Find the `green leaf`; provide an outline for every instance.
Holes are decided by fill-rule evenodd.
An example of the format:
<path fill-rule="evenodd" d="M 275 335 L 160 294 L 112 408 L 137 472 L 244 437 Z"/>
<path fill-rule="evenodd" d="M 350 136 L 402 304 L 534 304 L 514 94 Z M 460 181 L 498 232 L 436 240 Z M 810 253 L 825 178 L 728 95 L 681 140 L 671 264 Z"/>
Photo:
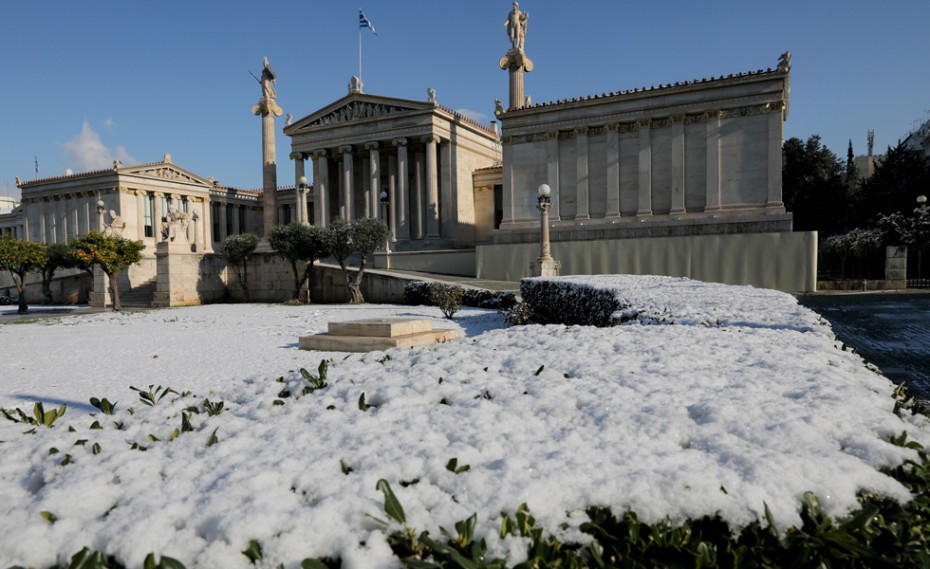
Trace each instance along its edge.
<path fill-rule="evenodd" d="M 508 515 L 504 514 L 502 518 L 500 530 L 500 537 L 503 538 L 514 534 L 514 524 L 512 518 Z"/>
<path fill-rule="evenodd" d="M 386 514 L 400 523 L 405 524 L 406 520 L 404 511 L 400 503 L 392 491 L 388 482 L 381 478 L 377 483 L 376 489 L 382 491 L 384 495 L 384 509 Z"/>
<path fill-rule="evenodd" d="M 541 365 L 536 371 L 534 374 L 534 376 L 539 376 L 542 372 L 544 369 L 545 365 Z"/>
<path fill-rule="evenodd" d="M 348 475 L 349 473 L 353 472 L 353 469 L 345 464 L 345 463 L 341 458 L 340 461 L 340 466 L 341 470 L 344 475 Z"/>
<path fill-rule="evenodd" d="M 41 517 L 50 523 L 53 524 L 57 521 L 58 518 L 52 513 L 48 511 L 41 511 L 40 513 Z"/>
<path fill-rule="evenodd" d="M 257 561 L 263 559 L 263 555 L 260 543 L 256 540 L 250 540 L 247 550 L 242 551 L 242 554 L 246 556 L 253 564 Z"/>
<path fill-rule="evenodd" d="M 218 438 L 216 435 L 218 428 L 218 427 L 213 430 L 213 431 L 206 445 L 208 447 L 210 447 L 219 442 Z"/>
<path fill-rule="evenodd" d="M 326 564 L 321 561 L 317 559 L 305 559 L 301 562 L 300 569 L 329 569 Z"/>
<path fill-rule="evenodd" d="M 372 407 L 372 406 L 366 403 L 365 400 L 365 393 L 363 392 L 360 397 L 358 401 L 358 406 L 359 410 L 364 411 L 362 412 L 366 411 Z"/>
<path fill-rule="evenodd" d="M 92 454 L 95 455 L 99 454 L 101 452 L 101 448 L 100 444 L 95 442 L 92 446 Z"/>

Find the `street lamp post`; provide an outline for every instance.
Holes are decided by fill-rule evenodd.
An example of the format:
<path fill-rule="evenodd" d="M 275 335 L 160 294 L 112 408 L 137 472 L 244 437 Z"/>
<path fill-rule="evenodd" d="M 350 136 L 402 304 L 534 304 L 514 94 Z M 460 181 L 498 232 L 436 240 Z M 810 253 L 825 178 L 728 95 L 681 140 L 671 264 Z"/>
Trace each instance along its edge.
<path fill-rule="evenodd" d="M 307 203 L 307 195 L 309 190 L 309 186 L 307 177 L 302 175 L 298 179 L 297 204 L 298 219 L 301 223 L 310 224 Z"/>
<path fill-rule="evenodd" d="M 918 244 L 918 265 L 917 276 L 918 282 L 922 285 L 923 274 L 922 271 L 922 251 L 923 247 Z M 927 202 L 927 195 L 918 195 L 916 199 L 919 208 L 925 206 Z"/>
<path fill-rule="evenodd" d="M 388 193 L 384 190 L 382 190 L 379 195 L 379 201 L 381 209 L 382 220 L 390 227 L 391 223 L 388 214 L 390 202 Z M 385 244 L 385 253 L 391 253 L 390 244 L 391 238 L 390 233 Z"/>
<path fill-rule="evenodd" d="M 551 207 L 551 198 L 550 200 L 551 189 L 548 184 L 541 184 L 538 189 L 538 199 L 537 208 L 541 214 L 540 220 L 541 226 L 540 249 L 540 255 L 536 262 L 531 264 L 531 269 L 533 277 L 542 277 L 558 276 L 560 269 L 560 262 L 556 260 L 551 256 L 551 252 L 549 234 L 549 211 Z"/>
<path fill-rule="evenodd" d="M 98 225 L 98 231 L 103 232 L 105 227 L 104 220 L 104 215 L 105 203 L 102 199 L 98 199 L 97 203 Z"/>

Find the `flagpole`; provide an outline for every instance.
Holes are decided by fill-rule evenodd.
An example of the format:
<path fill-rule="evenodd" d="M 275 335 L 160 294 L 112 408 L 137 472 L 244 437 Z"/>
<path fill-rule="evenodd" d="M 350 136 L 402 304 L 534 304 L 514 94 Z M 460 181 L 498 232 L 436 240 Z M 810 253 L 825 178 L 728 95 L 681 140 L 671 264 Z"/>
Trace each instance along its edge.
<path fill-rule="evenodd" d="M 358 31 L 359 53 L 359 78 L 360 84 L 362 79 L 362 38 L 361 27 L 360 25 Z"/>

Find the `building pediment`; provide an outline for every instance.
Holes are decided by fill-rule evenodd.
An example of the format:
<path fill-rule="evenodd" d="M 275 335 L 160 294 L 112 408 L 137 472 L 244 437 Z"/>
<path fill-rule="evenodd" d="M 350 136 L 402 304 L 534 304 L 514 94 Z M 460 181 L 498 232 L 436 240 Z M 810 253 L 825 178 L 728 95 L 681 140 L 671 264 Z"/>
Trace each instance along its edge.
<path fill-rule="evenodd" d="M 437 106 L 433 103 L 360 94 L 351 94 L 307 116 L 284 129 L 285 134 L 292 135 L 308 130 L 328 126 L 380 118 L 394 115 L 434 110 Z"/>
<path fill-rule="evenodd" d="M 211 186 L 210 182 L 172 164 L 168 163 L 161 163 L 157 164 L 150 164 L 133 167 L 123 168 L 119 170 L 120 174 L 126 174 L 157 178 L 165 180 L 207 186 Z"/>

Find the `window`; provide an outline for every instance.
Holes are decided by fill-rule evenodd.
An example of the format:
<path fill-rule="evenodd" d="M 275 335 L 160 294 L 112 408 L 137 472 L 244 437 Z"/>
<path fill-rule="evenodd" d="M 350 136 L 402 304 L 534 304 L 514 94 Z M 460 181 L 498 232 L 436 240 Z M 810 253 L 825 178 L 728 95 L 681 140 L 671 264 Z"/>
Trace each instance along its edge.
<path fill-rule="evenodd" d="M 246 224 L 246 207 L 238 207 L 238 218 L 240 233 L 243 233 L 247 231 Z"/>
<path fill-rule="evenodd" d="M 283 224 L 286 225 L 291 222 L 291 207 L 288 203 L 282 206 L 283 212 Z"/>
<path fill-rule="evenodd" d="M 144 201 L 144 237 L 154 237 L 154 196 L 150 194 L 146 194 Z"/>
<path fill-rule="evenodd" d="M 233 224 L 234 206 L 231 204 L 226 204 L 226 235 L 228 236 L 233 234 Z"/>
<path fill-rule="evenodd" d="M 211 210 L 212 232 L 212 241 L 220 241 L 220 225 L 219 220 L 220 204 L 213 202 L 210 204 Z"/>

